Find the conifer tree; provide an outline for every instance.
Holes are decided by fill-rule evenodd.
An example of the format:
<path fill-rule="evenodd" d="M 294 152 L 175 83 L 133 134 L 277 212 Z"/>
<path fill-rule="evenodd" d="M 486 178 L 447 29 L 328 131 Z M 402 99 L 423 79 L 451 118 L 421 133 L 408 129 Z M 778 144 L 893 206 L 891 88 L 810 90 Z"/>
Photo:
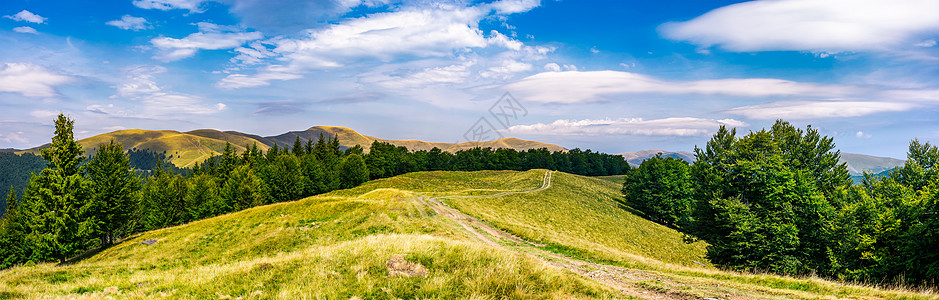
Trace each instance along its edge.
<path fill-rule="evenodd" d="M 24 194 L 24 206 L 23 212 L 28 220 L 29 232 L 25 240 L 32 250 L 30 260 L 45 261 L 52 259 L 64 262 L 69 258 L 87 249 L 89 236 L 92 232 L 94 221 L 86 218 L 85 210 L 91 197 L 89 186 L 82 173 L 82 148 L 75 140 L 73 135 L 74 121 L 60 113 L 55 121 L 55 134 L 49 147 L 41 150 L 41 155 L 48 163 L 48 167 L 32 179 Z"/>
<path fill-rule="evenodd" d="M 87 177 L 91 185 L 92 199 L 88 212 L 90 217 L 94 219 L 96 230 L 103 246 L 110 245 L 123 234 L 127 233 L 128 226 L 132 221 L 133 214 L 136 208 L 136 192 L 140 186 L 140 181 L 131 168 L 128 156 L 124 153 L 122 145 L 111 140 L 108 144 L 100 145 L 96 154 L 89 162 L 86 167 Z"/>
<path fill-rule="evenodd" d="M 17 197 L 12 186 L 6 200 L 6 213 L 0 221 L 0 270 L 26 261 L 27 255 L 27 250 L 26 246 L 23 242 L 25 237 L 25 228 L 22 216 L 18 211 Z"/>

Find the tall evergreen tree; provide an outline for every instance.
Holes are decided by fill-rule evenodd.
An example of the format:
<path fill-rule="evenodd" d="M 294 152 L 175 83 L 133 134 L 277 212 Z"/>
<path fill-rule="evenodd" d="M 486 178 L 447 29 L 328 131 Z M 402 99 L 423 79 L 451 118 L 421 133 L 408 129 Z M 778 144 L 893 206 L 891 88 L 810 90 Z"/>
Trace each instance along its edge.
<path fill-rule="evenodd" d="M 103 246 L 110 245 L 117 239 L 128 233 L 129 226 L 136 208 L 136 193 L 140 185 L 140 180 L 133 171 L 130 165 L 128 156 L 124 153 L 122 145 L 111 140 L 108 144 L 100 145 L 95 155 L 88 163 L 86 168 L 87 176 L 91 185 L 92 199 L 88 212 L 89 217 L 94 219 L 96 230 Z"/>
<path fill-rule="evenodd" d="M 87 249 L 89 244 L 89 237 L 92 233 L 94 222 L 86 218 L 85 211 L 91 197 L 89 186 L 82 173 L 82 148 L 75 140 L 73 135 L 74 121 L 60 113 L 55 121 L 55 133 L 49 148 L 41 149 L 41 155 L 48 163 L 48 167 L 32 179 L 24 194 L 24 206 L 23 212 L 28 220 L 29 232 L 25 242 L 32 248 L 31 260 L 44 261 L 55 259 L 61 262 Z"/>

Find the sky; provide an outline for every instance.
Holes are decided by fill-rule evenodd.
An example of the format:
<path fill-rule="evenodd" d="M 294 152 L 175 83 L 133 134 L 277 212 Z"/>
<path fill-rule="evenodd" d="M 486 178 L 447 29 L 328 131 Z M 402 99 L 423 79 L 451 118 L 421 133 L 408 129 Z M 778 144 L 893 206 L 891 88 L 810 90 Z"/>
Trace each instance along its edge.
<path fill-rule="evenodd" d="M 778 118 L 802 127 L 809 125 L 832 138 L 843 152 L 904 158 L 910 140 L 939 141 L 939 0 L 871 1 L 843 0 L 702 1 L 528 0 L 466 1 L 389 0 L 5 0 L 0 3 L 0 148 L 28 148 L 50 142 L 54 115 L 65 113 L 76 121 L 76 136 L 82 138 L 121 129 L 233 130 L 267 136 L 322 125 L 350 127 L 364 134 L 389 139 L 416 139 L 445 142 L 514 137 L 612 153 L 650 149 L 689 151 L 704 144 L 721 125 L 735 128 L 742 134 L 768 127 Z"/>

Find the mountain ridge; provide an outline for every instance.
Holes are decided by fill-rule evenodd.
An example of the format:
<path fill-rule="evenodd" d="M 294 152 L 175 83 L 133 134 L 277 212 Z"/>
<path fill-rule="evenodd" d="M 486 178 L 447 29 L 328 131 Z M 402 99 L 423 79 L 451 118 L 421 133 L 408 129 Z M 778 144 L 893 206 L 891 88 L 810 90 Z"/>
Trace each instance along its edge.
<path fill-rule="evenodd" d="M 358 145 L 368 151 L 373 141 L 386 142 L 398 146 L 404 146 L 413 151 L 430 150 L 435 147 L 451 153 L 476 147 L 509 148 L 521 151 L 538 148 L 546 148 L 551 151 L 567 151 L 562 147 L 557 145 L 509 137 L 491 141 L 454 143 L 431 142 L 414 139 L 395 140 L 363 135 L 350 128 L 335 126 L 314 126 L 305 130 L 288 132 L 272 136 L 263 136 L 235 131 L 222 131 L 214 129 L 199 129 L 183 132 L 172 130 L 125 129 L 101 134 L 78 140 L 83 147 L 85 156 L 92 156 L 99 145 L 104 144 L 113 139 L 123 145 L 125 150 L 134 149 L 146 149 L 157 152 L 164 152 L 173 164 L 180 167 L 189 167 L 214 155 L 223 153 L 226 143 L 230 143 L 237 152 L 245 151 L 246 147 L 255 144 L 262 150 L 266 150 L 276 145 L 280 147 L 291 147 L 298 137 L 302 143 L 318 139 L 321 134 L 324 138 L 338 137 L 342 149 Z M 39 149 L 48 148 L 48 144 L 24 150 L 14 150 L 17 154 L 28 153 L 39 154 Z"/>
<path fill-rule="evenodd" d="M 848 171 L 851 176 L 862 176 L 865 170 L 876 175 L 892 169 L 903 165 L 905 160 L 888 157 L 884 157 L 846 152 L 841 152 L 840 161 L 847 164 Z M 644 161 L 654 156 L 659 153 L 666 157 L 673 157 L 681 159 L 692 164 L 695 160 L 695 154 L 687 151 L 670 151 L 658 149 L 649 149 L 636 151 L 617 153 L 625 158 L 631 166 L 636 167 Z"/>

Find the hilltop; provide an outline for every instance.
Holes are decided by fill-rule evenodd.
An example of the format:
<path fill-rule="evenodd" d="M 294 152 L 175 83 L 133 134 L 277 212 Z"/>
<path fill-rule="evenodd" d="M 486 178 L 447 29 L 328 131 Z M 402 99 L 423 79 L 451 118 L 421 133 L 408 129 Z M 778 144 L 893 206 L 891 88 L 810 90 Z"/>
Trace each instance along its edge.
<path fill-rule="evenodd" d="M 227 142 L 232 144 L 237 152 L 243 151 L 246 145 L 257 145 L 262 150 L 266 150 L 275 145 L 291 147 L 298 136 L 303 143 L 318 139 L 321 134 L 325 137 L 337 136 L 343 149 L 358 145 L 368 151 L 373 141 L 387 142 L 397 146 L 406 146 L 410 151 L 429 150 L 435 147 L 451 153 L 476 147 L 509 148 L 522 151 L 530 149 L 545 148 L 551 151 L 566 151 L 562 146 L 508 137 L 492 141 L 455 143 L 429 142 L 417 140 L 392 140 L 363 135 L 349 128 L 332 126 L 315 126 L 303 131 L 293 131 L 278 135 L 265 137 L 234 131 L 222 131 L 210 129 L 203 129 L 181 132 L 170 130 L 148 130 L 136 129 L 122 130 L 101 134 L 77 141 L 83 148 L 86 156 L 93 155 L 98 145 L 106 143 L 112 139 L 123 145 L 125 149 L 146 149 L 156 152 L 165 152 L 172 163 L 179 167 L 187 167 L 203 161 L 207 158 L 222 153 Z M 39 150 L 49 146 L 44 145 L 26 150 L 17 151 L 18 154 L 25 153 L 39 154 Z"/>
<path fill-rule="evenodd" d="M 930 298 L 934 295 L 829 282 L 816 278 L 796 278 L 718 271 L 704 259 L 704 243 L 687 244 L 679 232 L 643 219 L 622 202 L 617 182 L 543 170 L 526 171 L 420 172 L 372 181 L 360 186 L 295 201 L 268 205 L 168 228 L 141 233 L 114 246 L 61 266 L 49 263 L 0 270 L 0 296 L 7 298 L 142 298 L 155 297 L 200 298 L 447 299 L 496 299 L 711 298 L 746 299 L 771 298 Z"/>

